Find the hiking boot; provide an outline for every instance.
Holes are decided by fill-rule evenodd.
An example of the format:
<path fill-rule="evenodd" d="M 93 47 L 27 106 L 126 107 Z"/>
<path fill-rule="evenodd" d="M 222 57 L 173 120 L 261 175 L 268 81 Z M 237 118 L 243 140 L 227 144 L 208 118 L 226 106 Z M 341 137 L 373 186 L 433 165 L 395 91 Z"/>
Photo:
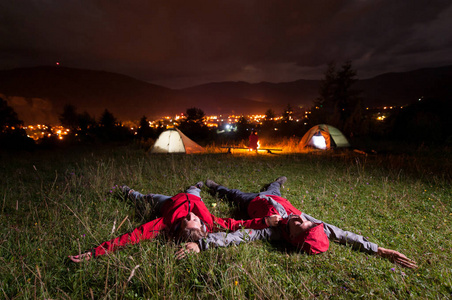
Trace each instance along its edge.
<path fill-rule="evenodd" d="M 187 186 L 185 190 L 187 191 L 191 189 L 196 188 L 201 189 L 203 187 L 204 183 L 200 181 L 201 182 L 198 182 L 195 184 L 188 186 Z"/>
<path fill-rule="evenodd" d="M 207 179 L 206 182 L 206 186 L 216 191 L 216 190 L 220 185 L 214 182 L 213 180 Z"/>
<path fill-rule="evenodd" d="M 134 190 L 125 185 L 119 187 L 123 194 L 124 199 L 127 199 L 130 193 L 132 193 Z"/>
<path fill-rule="evenodd" d="M 274 181 L 279 183 L 282 188 L 284 184 L 287 180 L 287 177 L 286 176 L 283 176 L 279 177 Z"/>

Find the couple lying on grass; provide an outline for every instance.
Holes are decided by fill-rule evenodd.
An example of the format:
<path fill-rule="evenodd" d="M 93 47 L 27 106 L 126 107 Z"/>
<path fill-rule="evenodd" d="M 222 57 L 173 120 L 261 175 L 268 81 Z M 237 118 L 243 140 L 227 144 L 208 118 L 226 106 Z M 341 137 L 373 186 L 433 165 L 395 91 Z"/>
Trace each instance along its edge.
<path fill-rule="evenodd" d="M 280 188 L 288 178 L 283 176 L 268 185 L 265 191 L 258 193 L 246 193 L 236 189 L 229 189 L 210 180 L 206 180 L 206 185 L 213 193 L 218 193 L 219 197 L 235 203 L 241 210 L 248 213 L 250 220 L 236 220 L 229 218 L 219 218 L 210 213 L 200 197 L 202 182 L 188 188 L 187 193 L 180 193 L 172 197 L 156 194 L 144 195 L 125 186 L 121 187 L 127 199 L 134 200 L 137 207 L 142 210 L 147 206 L 152 205 L 161 217 L 144 224 L 130 232 L 104 243 L 85 253 L 68 257 L 76 263 L 106 254 L 126 245 L 138 243 L 142 240 L 155 238 L 160 232 L 177 241 L 186 243 L 176 254 L 177 258 L 182 258 L 189 252 L 198 252 L 213 247 L 223 247 L 256 240 L 264 239 L 274 242 L 284 242 L 288 243 L 300 251 L 313 255 L 327 251 L 329 247 L 329 240 L 344 244 L 350 245 L 353 249 L 387 258 L 392 262 L 407 268 L 417 268 L 416 262 L 411 260 L 401 253 L 394 250 L 386 249 L 366 240 L 363 236 L 344 230 L 314 218 L 298 210 L 286 199 L 281 197 Z M 234 232 L 221 232 L 221 229 Z"/>

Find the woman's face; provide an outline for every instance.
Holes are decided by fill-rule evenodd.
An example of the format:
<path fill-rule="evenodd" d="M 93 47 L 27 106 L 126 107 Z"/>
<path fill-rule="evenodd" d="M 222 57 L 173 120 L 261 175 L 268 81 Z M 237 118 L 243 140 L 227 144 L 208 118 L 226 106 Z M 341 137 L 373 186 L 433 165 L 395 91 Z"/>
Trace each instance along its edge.
<path fill-rule="evenodd" d="M 291 215 L 291 216 L 288 223 L 289 231 L 290 238 L 293 239 L 295 238 L 299 235 L 307 231 L 316 225 L 313 222 L 309 221 L 303 217 L 299 215 Z"/>
<path fill-rule="evenodd" d="M 194 213 L 190 212 L 187 216 L 182 219 L 181 224 L 181 228 L 184 229 L 186 228 L 191 229 L 201 229 L 202 226 L 200 218 L 196 215 Z"/>

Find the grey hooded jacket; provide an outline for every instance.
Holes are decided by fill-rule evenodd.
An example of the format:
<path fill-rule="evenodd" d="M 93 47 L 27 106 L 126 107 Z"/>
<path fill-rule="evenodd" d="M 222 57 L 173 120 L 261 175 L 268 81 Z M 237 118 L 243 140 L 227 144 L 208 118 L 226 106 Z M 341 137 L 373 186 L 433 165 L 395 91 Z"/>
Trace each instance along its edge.
<path fill-rule="evenodd" d="M 260 240 L 277 241 L 283 240 L 280 229 L 274 227 L 259 230 L 249 229 L 244 229 L 229 233 L 223 232 L 211 233 L 205 238 L 198 241 L 201 250 L 206 250 L 213 247 L 226 247 L 232 245 Z M 378 249 L 378 245 L 369 241 L 362 236 L 349 231 L 345 231 L 337 227 L 314 218 L 304 213 L 301 214 L 308 220 L 314 223 L 323 223 L 324 227 L 325 233 L 330 241 L 351 246 L 354 249 L 370 254 L 376 254 Z"/>

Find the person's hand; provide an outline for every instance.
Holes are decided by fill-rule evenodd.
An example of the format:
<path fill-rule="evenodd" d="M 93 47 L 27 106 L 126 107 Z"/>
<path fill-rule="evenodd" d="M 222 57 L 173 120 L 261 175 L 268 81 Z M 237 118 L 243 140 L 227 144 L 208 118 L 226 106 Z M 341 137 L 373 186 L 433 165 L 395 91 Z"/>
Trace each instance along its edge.
<path fill-rule="evenodd" d="M 380 247 L 378 247 L 378 250 L 377 255 L 381 256 L 382 257 L 387 258 L 392 262 L 396 264 L 400 265 L 404 267 L 413 269 L 418 267 L 415 261 L 412 260 L 408 258 L 403 254 L 397 251 Z"/>
<path fill-rule="evenodd" d="M 181 259 L 185 258 L 188 253 L 199 253 L 200 251 L 199 245 L 197 243 L 191 242 L 189 242 L 184 245 L 181 246 L 181 250 L 180 248 L 176 253 L 176 259 L 180 260 Z"/>
<path fill-rule="evenodd" d="M 281 219 L 281 216 L 277 214 L 270 216 L 265 219 L 265 221 L 268 226 L 273 227 L 277 226 Z"/>
<path fill-rule="evenodd" d="M 92 257 L 92 252 L 87 252 L 79 255 L 71 256 L 68 257 L 74 262 L 79 263 L 83 261 L 89 261 Z"/>

